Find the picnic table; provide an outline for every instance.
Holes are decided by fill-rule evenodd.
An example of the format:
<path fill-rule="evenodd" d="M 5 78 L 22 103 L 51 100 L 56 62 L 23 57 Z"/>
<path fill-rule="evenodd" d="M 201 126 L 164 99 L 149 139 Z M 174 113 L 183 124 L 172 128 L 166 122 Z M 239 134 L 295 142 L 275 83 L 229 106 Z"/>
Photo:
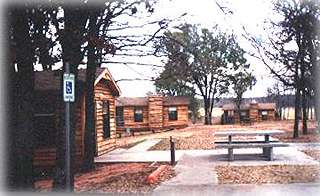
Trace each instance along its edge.
<path fill-rule="evenodd" d="M 226 131 L 216 132 L 214 133 L 215 137 L 223 136 L 227 136 L 228 137 L 228 141 L 219 141 L 215 142 L 215 147 L 218 148 L 227 148 L 228 150 L 228 158 L 229 162 L 234 160 L 234 156 L 233 149 L 236 148 L 262 148 L 263 150 L 262 155 L 268 159 L 270 161 L 274 160 L 273 159 L 273 147 L 285 147 L 289 145 L 284 143 L 277 141 L 279 140 L 274 140 L 270 141 L 270 137 L 275 134 L 280 134 L 284 133 L 284 131 L 276 130 L 257 130 L 253 131 Z M 232 140 L 233 135 L 234 136 L 264 136 L 264 140 Z"/>

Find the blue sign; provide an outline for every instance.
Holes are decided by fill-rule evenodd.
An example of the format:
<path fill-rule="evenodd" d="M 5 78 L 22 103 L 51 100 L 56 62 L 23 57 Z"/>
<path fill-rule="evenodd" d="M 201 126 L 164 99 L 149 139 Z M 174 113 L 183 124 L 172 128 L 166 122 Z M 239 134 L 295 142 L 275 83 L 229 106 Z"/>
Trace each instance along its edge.
<path fill-rule="evenodd" d="M 66 89 L 66 94 L 72 94 L 72 82 L 68 81 L 66 81 L 66 87 L 65 91 Z"/>
<path fill-rule="evenodd" d="M 74 75 L 72 74 L 64 74 L 63 79 L 63 97 L 65 102 L 74 102 L 75 100 L 75 86 Z"/>

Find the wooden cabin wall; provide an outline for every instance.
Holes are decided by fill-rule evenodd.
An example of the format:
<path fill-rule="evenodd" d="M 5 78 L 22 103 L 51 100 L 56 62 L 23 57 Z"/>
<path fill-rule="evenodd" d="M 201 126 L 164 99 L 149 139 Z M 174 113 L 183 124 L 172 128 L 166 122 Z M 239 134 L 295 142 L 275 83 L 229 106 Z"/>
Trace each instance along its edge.
<path fill-rule="evenodd" d="M 148 111 L 149 118 L 148 116 L 149 122 L 149 126 L 151 130 L 163 129 L 163 97 L 161 96 L 149 96 L 148 99 L 148 103 L 149 113 Z"/>
<path fill-rule="evenodd" d="M 173 107 L 177 107 L 177 111 L 178 119 L 173 121 L 169 120 L 169 117 L 168 112 L 170 106 L 164 106 L 163 109 L 163 127 L 166 128 L 182 127 L 186 127 L 188 124 L 188 106 L 186 105 L 181 105 L 177 106 L 173 106 Z"/>
<path fill-rule="evenodd" d="M 255 104 L 251 103 L 250 106 L 249 113 L 249 117 L 251 122 L 257 122 L 259 119 L 258 105 L 256 102 Z"/>
<path fill-rule="evenodd" d="M 123 108 L 123 112 L 124 126 L 117 126 L 117 132 L 121 132 L 125 131 L 126 128 L 130 128 L 132 130 L 148 130 L 149 128 L 148 109 L 148 107 L 146 106 L 138 106 L 136 107 L 142 108 L 143 114 L 143 122 L 135 122 L 134 120 L 134 116 L 135 106 L 124 106 Z"/>
<path fill-rule="evenodd" d="M 275 120 L 275 110 L 269 110 L 267 111 L 268 113 L 268 120 Z"/>
<path fill-rule="evenodd" d="M 270 110 L 259 110 L 259 114 L 258 119 L 259 123 L 260 121 L 264 121 L 262 119 L 261 111 L 267 111 L 267 120 L 275 120 L 275 110 L 271 109 L 273 110 L 268 109 Z"/>
<path fill-rule="evenodd" d="M 240 123 L 240 121 L 239 112 L 235 110 L 234 111 L 234 116 L 233 114 L 234 122 L 235 123 Z"/>
<path fill-rule="evenodd" d="M 108 152 L 114 149 L 116 144 L 116 125 L 115 118 L 116 114 L 115 109 L 115 99 L 114 95 L 112 95 L 111 91 L 101 80 L 95 87 L 95 91 L 96 113 L 96 138 L 97 146 L 96 144 L 97 149 L 96 150 L 97 156 L 99 156 Z M 110 110 L 110 138 L 104 138 L 103 133 L 103 117 L 102 108 L 103 100 L 108 100 L 110 105 L 109 104 Z"/>
<path fill-rule="evenodd" d="M 267 111 L 267 120 L 275 120 L 275 110 L 273 109 L 259 109 L 259 110 L 255 108 L 250 108 L 249 115 L 251 122 L 259 122 L 263 121 L 262 118 L 261 111 Z M 235 110 L 233 115 L 234 121 L 235 123 L 239 123 L 239 116 L 237 112 Z M 228 113 L 226 109 L 225 111 L 227 113 Z"/>
<path fill-rule="evenodd" d="M 84 98 L 82 98 L 76 103 L 76 107 L 75 116 L 76 120 L 75 145 L 75 163 L 80 165 L 82 161 L 83 157 L 84 149 L 84 145 L 83 141 L 84 135 L 84 119 L 85 103 Z M 33 165 L 37 167 L 52 167 L 55 165 L 56 157 L 56 148 L 54 147 L 41 147 L 37 149 L 36 148 L 34 154 Z M 55 117 L 56 121 L 55 124 L 58 129 L 60 121 L 59 117 L 60 113 L 64 111 L 64 105 L 59 104 L 61 105 L 56 105 Z M 53 98 L 48 98 L 44 95 L 40 97 L 44 98 L 42 99 L 51 99 Z M 50 96 L 50 94 L 47 95 Z"/>

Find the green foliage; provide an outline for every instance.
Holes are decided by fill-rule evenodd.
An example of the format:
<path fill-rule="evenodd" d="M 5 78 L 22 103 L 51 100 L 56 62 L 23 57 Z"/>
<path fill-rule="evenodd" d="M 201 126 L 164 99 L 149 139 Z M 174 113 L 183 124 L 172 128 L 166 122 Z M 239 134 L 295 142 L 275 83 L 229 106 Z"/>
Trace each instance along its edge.
<path fill-rule="evenodd" d="M 230 85 L 231 85 L 236 96 L 235 98 L 235 102 L 238 109 L 240 109 L 240 106 L 242 102 L 242 98 L 244 93 L 249 89 L 250 89 L 255 85 L 256 81 L 256 79 L 252 74 L 245 71 L 242 71 L 230 76 Z"/>
<path fill-rule="evenodd" d="M 221 32 L 216 26 L 211 32 L 207 29 L 200 29 L 195 25 L 185 24 L 177 28 L 178 32 L 166 32 L 164 36 L 156 45 L 156 52 L 166 54 L 168 59 L 164 70 L 157 79 L 155 83 L 157 87 L 158 91 L 163 91 L 170 95 L 182 91 L 193 91 L 194 95 L 198 94 L 203 97 L 206 114 L 208 120 L 208 124 L 211 124 L 211 114 L 214 102 L 216 98 L 228 92 L 229 80 L 237 70 L 249 68 L 244 57 L 245 51 L 239 45 L 236 40 L 235 36 Z"/>

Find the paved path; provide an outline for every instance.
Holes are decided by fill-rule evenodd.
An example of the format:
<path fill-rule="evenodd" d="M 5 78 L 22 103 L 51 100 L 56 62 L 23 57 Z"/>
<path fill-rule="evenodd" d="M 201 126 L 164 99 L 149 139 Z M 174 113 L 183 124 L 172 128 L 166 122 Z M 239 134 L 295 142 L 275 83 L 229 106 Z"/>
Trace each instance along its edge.
<path fill-rule="evenodd" d="M 107 163 L 128 162 L 170 162 L 171 158 L 170 155 L 170 151 L 149 151 L 131 152 L 123 151 L 125 152 L 118 151 L 114 152 L 103 155 L 95 158 L 95 162 L 98 163 Z M 175 156 L 176 160 L 177 161 L 178 161 L 183 153 L 184 152 L 176 152 Z"/>
<path fill-rule="evenodd" d="M 160 189 L 165 187 L 174 185 L 175 186 L 195 186 L 193 185 L 202 186 L 215 184 L 218 182 L 216 172 L 214 171 L 214 167 L 211 161 L 209 159 L 208 161 L 208 156 L 200 156 L 196 155 L 194 156 L 185 154 L 181 158 L 177 165 L 175 166 L 175 170 L 178 175 L 175 177 L 161 184 Z"/>
<path fill-rule="evenodd" d="M 262 149 L 234 149 L 235 157 L 235 161 L 231 162 L 227 161 L 227 149 L 199 150 L 176 150 L 176 161 L 179 161 L 182 155 L 197 156 L 198 159 L 205 159 L 216 165 L 221 165 L 225 164 L 234 165 L 273 165 L 277 164 L 284 165 L 298 165 L 296 164 L 311 165 L 318 164 L 320 163 L 298 150 L 298 147 L 292 146 L 288 147 L 284 147 L 274 148 L 274 161 L 266 161 L 261 158 L 259 159 L 255 154 L 262 154 Z M 132 162 L 170 162 L 170 151 L 144 151 L 139 147 L 141 151 L 137 151 L 122 149 L 117 149 L 111 152 L 101 156 L 95 158 L 95 162 L 100 163 Z M 148 145 L 143 145 L 141 142 L 141 146 L 146 146 Z M 149 143 L 148 141 L 144 141 Z"/>
<path fill-rule="evenodd" d="M 225 195 L 242 196 L 247 195 L 251 196 L 261 195 L 282 196 L 289 195 L 287 196 L 306 195 L 311 196 L 320 194 L 318 192 L 320 184 L 308 183 L 303 184 L 273 185 L 218 185 L 218 181 L 216 171 L 214 170 L 215 166 L 220 165 L 291 165 L 289 164 L 317 165 L 320 163 L 298 150 L 308 147 L 316 148 L 319 144 L 297 144 L 293 143 L 288 147 L 274 148 L 274 161 L 267 161 L 258 158 L 252 154 L 261 154 L 263 149 L 234 149 L 236 161 L 231 162 L 227 161 L 227 149 L 199 150 L 176 150 L 176 159 L 178 162 L 175 168 L 177 176 L 161 184 L 154 190 L 153 195 Z M 170 162 L 170 151 L 146 151 L 161 140 L 153 139 L 147 140 L 129 149 L 117 149 L 105 155 L 96 158 L 94 162 L 156 162 Z"/>
<path fill-rule="evenodd" d="M 266 196 L 316 196 L 320 195 L 320 183 L 295 183 L 293 184 L 275 184 L 253 185 L 211 185 L 189 186 L 191 185 L 185 186 L 168 186 L 164 188 L 159 189 L 159 188 L 155 189 L 152 195 L 156 196 L 159 195 L 164 195 L 168 196 L 172 195 L 179 196 L 192 195 L 196 196 L 200 195 L 204 196 L 205 195 L 211 196 L 215 195 L 220 196 L 257 196 L 261 195 Z"/>
<path fill-rule="evenodd" d="M 131 148 L 126 151 L 128 152 L 133 152 L 146 151 L 150 148 L 155 145 L 162 140 L 160 139 L 149 139 L 144 141 L 140 143 L 139 143 Z"/>
<path fill-rule="evenodd" d="M 297 148 L 302 150 L 306 148 L 312 148 L 320 150 L 320 143 L 289 143 L 290 146 L 298 147 Z"/>

